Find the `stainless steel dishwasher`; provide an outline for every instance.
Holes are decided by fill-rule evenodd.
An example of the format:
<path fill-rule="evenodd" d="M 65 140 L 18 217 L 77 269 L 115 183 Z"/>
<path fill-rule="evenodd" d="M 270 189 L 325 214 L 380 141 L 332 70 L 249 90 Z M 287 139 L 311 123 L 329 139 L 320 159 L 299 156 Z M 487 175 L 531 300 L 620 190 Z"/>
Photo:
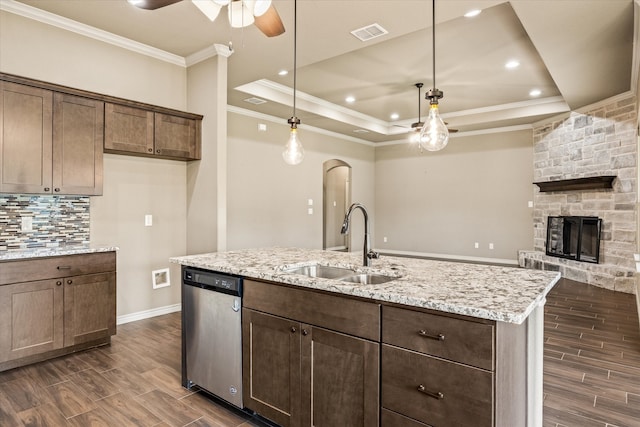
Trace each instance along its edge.
<path fill-rule="evenodd" d="M 242 278 L 185 266 L 182 270 L 182 314 L 183 320 L 182 343 L 182 382 L 184 387 L 190 388 L 195 385 L 239 408 L 243 409 L 242 394 L 242 346 L 241 313 Z"/>

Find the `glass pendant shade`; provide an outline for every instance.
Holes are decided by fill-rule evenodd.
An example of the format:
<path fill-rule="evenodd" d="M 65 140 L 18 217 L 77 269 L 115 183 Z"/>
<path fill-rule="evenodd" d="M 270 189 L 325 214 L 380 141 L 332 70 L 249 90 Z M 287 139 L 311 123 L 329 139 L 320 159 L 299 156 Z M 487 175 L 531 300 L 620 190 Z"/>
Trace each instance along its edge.
<path fill-rule="evenodd" d="M 437 151 L 442 149 L 447 145 L 449 138 L 449 132 L 444 122 L 439 115 L 438 103 L 435 103 L 430 106 L 429 114 L 427 118 L 420 134 L 420 147 L 429 151 Z"/>
<path fill-rule="evenodd" d="M 240 28 L 248 26 L 254 23 L 254 17 L 252 11 L 246 6 L 244 1 L 232 1 L 229 5 L 228 10 L 229 20 L 231 27 L 236 28 Z"/>
<path fill-rule="evenodd" d="M 282 154 L 284 160 L 287 164 L 292 165 L 298 165 L 303 161 L 304 157 L 304 150 L 301 142 L 297 134 L 297 128 L 292 126 L 290 133 L 289 139 Z"/>

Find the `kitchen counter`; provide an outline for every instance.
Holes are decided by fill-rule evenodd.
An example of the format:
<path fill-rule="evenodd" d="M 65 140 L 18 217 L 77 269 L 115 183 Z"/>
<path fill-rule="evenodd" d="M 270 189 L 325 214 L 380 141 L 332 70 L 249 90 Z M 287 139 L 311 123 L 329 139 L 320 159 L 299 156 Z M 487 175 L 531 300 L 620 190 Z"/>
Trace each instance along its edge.
<path fill-rule="evenodd" d="M 261 248 L 195 255 L 171 258 L 171 262 L 255 279 L 259 279 L 365 298 L 383 302 L 389 302 L 503 322 L 520 324 L 540 305 L 544 304 L 546 295 L 560 279 L 560 273 L 508 267 L 385 256 L 372 261 L 372 267 L 362 267 L 362 253 L 350 253 L 294 248 Z M 332 279 L 314 278 L 285 272 L 286 269 L 314 264 L 351 268 L 360 273 L 378 273 L 396 278 L 383 284 L 354 284 Z"/>
<path fill-rule="evenodd" d="M 91 253 L 117 251 L 119 247 L 100 245 L 75 245 L 71 246 L 45 247 L 31 248 L 16 250 L 0 251 L 0 262 L 7 261 L 12 261 L 24 259 L 28 259 L 49 257 Z"/>

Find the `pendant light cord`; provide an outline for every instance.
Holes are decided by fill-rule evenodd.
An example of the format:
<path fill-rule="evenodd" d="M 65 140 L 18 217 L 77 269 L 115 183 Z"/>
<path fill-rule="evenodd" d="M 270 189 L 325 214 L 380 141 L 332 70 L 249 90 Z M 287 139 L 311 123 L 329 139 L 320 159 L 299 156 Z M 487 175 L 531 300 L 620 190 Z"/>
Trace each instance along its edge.
<path fill-rule="evenodd" d="M 432 54 L 433 76 L 433 89 L 437 89 L 436 82 L 436 67 L 435 63 L 436 59 L 435 50 L 435 0 L 432 0 Z"/>
<path fill-rule="evenodd" d="M 294 50 L 293 61 L 294 65 L 293 88 L 293 117 L 296 117 L 296 94 L 297 72 L 297 0 L 294 0 Z"/>

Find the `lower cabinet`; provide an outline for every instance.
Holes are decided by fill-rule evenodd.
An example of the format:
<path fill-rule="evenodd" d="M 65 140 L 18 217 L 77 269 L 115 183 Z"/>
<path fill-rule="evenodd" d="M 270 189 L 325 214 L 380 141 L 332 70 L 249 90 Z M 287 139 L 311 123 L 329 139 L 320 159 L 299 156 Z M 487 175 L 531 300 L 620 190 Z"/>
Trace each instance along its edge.
<path fill-rule="evenodd" d="M 76 255 L 27 260 L 13 261 L 0 263 L 0 367 L 0 371 L 43 360 L 80 349 L 109 342 L 116 331 L 116 265 L 114 252 L 96 254 Z"/>
<path fill-rule="evenodd" d="M 305 322 L 263 312 L 248 308 L 243 308 L 243 374 L 244 406 L 284 427 L 312 426 L 321 427 L 374 427 L 379 425 L 379 343 Z M 304 297 L 308 314 L 327 310 L 327 319 L 334 317 L 335 305 L 315 305 L 314 295 L 323 300 L 327 295 L 266 284 L 271 288 L 277 287 L 269 303 L 278 314 L 287 310 L 286 295 L 281 305 L 276 302 L 280 293 L 288 294 L 292 292 L 293 298 Z M 260 305 L 259 301 L 252 298 L 252 281 L 245 280 L 245 305 Z M 371 304 L 372 310 L 380 312 L 377 304 Z M 340 315 L 348 317 L 354 313 L 347 312 Z"/>

